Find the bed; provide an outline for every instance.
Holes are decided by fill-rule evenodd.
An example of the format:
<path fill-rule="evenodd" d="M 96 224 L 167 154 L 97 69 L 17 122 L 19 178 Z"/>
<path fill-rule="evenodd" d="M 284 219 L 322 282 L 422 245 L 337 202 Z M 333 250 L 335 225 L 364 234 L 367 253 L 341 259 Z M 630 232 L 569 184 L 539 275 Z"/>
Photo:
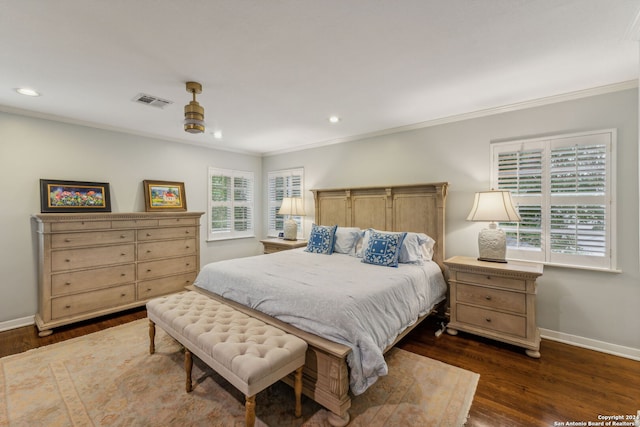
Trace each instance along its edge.
<path fill-rule="evenodd" d="M 433 238 L 429 261 L 399 264 L 394 268 L 362 263 L 364 249 L 331 255 L 311 253 L 302 248 L 273 254 L 216 262 L 203 267 L 194 284 L 195 289 L 304 339 L 309 345 L 305 367 L 303 392 L 332 412 L 329 421 L 332 425 L 345 425 L 349 420 L 350 395 L 362 394 L 380 375 L 386 374 L 383 352 L 387 350 L 434 310 L 446 298 L 446 283 L 443 276 L 442 263 L 444 256 L 444 217 L 447 183 L 417 185 L 313 190 L 316 224 L 337 225 L 340 231 L 356 228 L 398 232 L 423 233 Z M 398 237 L 390 233 L 384 233 L 386 237 Z"/>

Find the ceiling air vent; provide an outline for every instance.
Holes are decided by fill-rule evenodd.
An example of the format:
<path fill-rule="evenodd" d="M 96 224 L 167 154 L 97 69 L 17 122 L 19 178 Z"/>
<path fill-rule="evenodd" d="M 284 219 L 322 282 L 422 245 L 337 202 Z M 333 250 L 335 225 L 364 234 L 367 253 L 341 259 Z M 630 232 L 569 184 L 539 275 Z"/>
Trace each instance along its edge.
<path fill-rule="evenodd" d="M 143 104 L 148 105 L 159 108 L 163 108 L 174 103 L 171 101 L 167 100 L 147 94 L 140 93 L 134 97 L 133 101 Z"/>

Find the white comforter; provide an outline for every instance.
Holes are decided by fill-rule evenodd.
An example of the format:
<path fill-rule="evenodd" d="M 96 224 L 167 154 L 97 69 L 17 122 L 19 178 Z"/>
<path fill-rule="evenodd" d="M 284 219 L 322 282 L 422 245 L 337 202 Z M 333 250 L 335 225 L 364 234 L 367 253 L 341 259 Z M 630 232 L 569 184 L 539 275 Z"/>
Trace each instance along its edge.
<path fill-rule="evenodd" d="M 267 314 L 301 329 L 333 341 L 349 346 L 352 350 L 347 359 L 350 369 L 350 387 L 354 395 L 362 394 L 380 376 L 388 374 L 382 351 L 405 329 L 446 297 L 446 285 L 440 269 L 433 261 L 422 265 L 400 264 L 398 268 L 394 268 L 365 264 L 358 258 L 341 254 L 326 255 L 309 253 L 299 249 L 271 254 L 216 262 L 206 265 L 199 274 L 195 282 L 197 286 Z"/>

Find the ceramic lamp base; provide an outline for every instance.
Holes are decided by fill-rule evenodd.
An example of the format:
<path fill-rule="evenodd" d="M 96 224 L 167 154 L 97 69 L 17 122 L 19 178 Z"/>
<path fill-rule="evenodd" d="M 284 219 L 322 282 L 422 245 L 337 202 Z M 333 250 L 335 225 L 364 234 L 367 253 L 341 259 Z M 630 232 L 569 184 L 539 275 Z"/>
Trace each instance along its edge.
<path fill-rule="evenodd" d="M 494 262 L 506 263 L 506 235 L 504 230 L 497 228 L 495 223 L 491 223 L 488 228 L 481 230 L 478 236 L 478 241 L 479 255 L 478 260 Z"/>
<path fill-rule="evenodd" d="M 293 219 L 289 219 L 284 222 L 284 240 L 290 240 L 294 241 L 297 240 L 297 224 Z"/>

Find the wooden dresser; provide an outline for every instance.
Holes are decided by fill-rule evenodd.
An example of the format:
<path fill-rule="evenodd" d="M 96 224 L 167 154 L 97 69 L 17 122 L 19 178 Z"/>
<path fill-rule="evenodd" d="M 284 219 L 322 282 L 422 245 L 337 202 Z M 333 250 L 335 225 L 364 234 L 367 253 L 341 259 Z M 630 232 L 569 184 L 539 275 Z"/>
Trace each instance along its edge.
<path fill-rule="evenodd" d="M 536 279 L 543 273 L 543 265 L 534 263 L 518 262 L 499 263 L 479 261 L 475 258 L 456 256 L 443 262 L 449 268 L 450 300 L 450 322 L 447 326 L 447 332 L 455 336 L 459 330 L 483 336 L 525 348 L 530 357 L 539 358 L 540 334 L 536 322 Z"/>
<path fill-rule="evenodd" d="M 143 305 L 153 297 L 180 291 L 193 282 L 199 270 L 200 250 L 200 212 L 158 213 L 144 213 L 38 214 L 33 217 L 36 223 L 39 251 L 38 291 L 39 296 L 38 309 L 35 320 L 41 336 L 49 335 L 55 327 Z"/>

